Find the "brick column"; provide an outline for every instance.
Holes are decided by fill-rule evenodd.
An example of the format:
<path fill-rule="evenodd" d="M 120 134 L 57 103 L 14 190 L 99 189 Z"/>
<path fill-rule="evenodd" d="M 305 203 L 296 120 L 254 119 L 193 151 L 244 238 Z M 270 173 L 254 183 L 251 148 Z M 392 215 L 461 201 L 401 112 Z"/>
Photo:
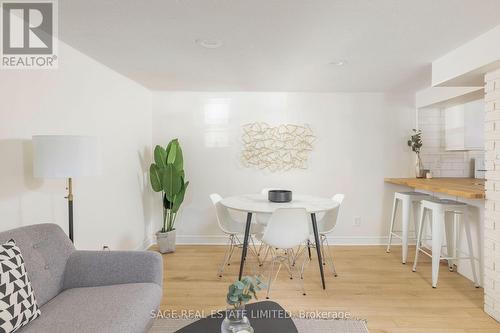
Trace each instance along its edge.
<path fill-rule="evenodd" d="M 485 125 L 485 157 L 487 173 L 486 174 L 486 202 L 485 219 L 484 242 L 484 309 L 487 313 L 498 321 L 500 321 L 500 69 L 486 74 L 485 79 L 485 100 L 486 104 Z"/>

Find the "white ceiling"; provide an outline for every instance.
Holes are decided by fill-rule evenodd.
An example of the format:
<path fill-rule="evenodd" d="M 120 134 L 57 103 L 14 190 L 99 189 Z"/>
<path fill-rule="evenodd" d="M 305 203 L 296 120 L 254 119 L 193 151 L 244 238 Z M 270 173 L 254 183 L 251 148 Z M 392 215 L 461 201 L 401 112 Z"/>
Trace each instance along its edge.
<path fill-rule="evenodd" d="M 242 0 L 67 0 L 59 2 L 59 35 L 63 41 L 152 90 L 208 90 L 287 91 L 414 91 L 430 84 L 430 62 L 467 41 L 500 24 L 500 0 Z M 204 49 L 194 42 L 200 39 L 221 39 L 224 45 L 217 49 Z M 337 60 L 347 60 L 347 65 L 335 66 L 328 63 Z"/>

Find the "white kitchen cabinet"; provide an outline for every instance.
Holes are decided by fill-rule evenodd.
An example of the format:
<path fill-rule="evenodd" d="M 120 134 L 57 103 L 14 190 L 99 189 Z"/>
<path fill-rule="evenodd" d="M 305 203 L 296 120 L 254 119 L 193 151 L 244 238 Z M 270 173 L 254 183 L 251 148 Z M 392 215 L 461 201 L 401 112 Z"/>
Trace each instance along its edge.
<path fill-rule="evenodd" d="M 484 150 L 484 99 L 480 99 L 469 102 L 445 108 L 445 146 L 447 151 L 462 150 Z"/>

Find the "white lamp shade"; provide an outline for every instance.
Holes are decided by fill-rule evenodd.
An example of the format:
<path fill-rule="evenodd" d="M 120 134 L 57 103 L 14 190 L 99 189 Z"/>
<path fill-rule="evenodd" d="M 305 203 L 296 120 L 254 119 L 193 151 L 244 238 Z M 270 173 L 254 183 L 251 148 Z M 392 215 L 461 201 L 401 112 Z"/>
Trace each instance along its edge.
<path fill-rule="evenodd" d="M 34 177 L 39 178 L 63 178 L 87 176 L 94 176 L 100 174 L 101 157 L 97 138 L 88 136 L 56 135 L 38 135 L 33 136 L 34 156 Z"/>

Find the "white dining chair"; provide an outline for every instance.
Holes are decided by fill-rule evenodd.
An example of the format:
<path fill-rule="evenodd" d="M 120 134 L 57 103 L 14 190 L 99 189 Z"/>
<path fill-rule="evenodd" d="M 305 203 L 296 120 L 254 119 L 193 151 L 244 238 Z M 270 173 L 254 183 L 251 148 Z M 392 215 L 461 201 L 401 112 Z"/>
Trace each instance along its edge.
<path fill-rule="evenodd" d="M 264 226 L 267 225 L 268 222 L 271 215 L 270 213 L 257 213 L 256 216 L 256 222 Z M 274 190 L 277 188 L 264 188 L 261 190 L 261 194 L 266 196 L 266 200 L 267 198 L 268 193 L 270 190 Z"/>
<path fill-rule="evenodd" d="M 220 230 L 228 236 L 227 248 L 224 255 L 224 259 L 218 271 L 218 276 L 221 277 L 226 266 L 230 265 L 231 260 L 233 253 L 236 248 L 242 248 L 243 243 L 238 236 L 240 235 L 244 235 L 245 223 L 234 220 L 227 208 L 219 202 L 224 198 L 216 193 L 212 193 L 210 198 L 215 208 L 216 216 Z M 256 255 L 260 266 L 260 262 L 258 257 L 253 235 L 262 233 L 262 229 L 252 224 L 249 237 L 249 249 Z"/>
<path fill-rule="evenodd" d="M 259 264 L 261 267 L 265 261 L 266 261 L 268 253 L 267 246 L 262 241 L 262 233 L 258 234 L 256 234 L 255 237 L 260 243 L 257 253 L 261 260 Z M 266 226 L 271 216 L 271 213 L 256 213 L 255 215 L 256 221 L 261 227 L 262 225 L 262 230 Z M 266 196 L 266 200 L 267 199 L 268 191 L 278 189 L 276 188 L 264 188 L 261 190 L 261 194 Z M 262 260 L 262 254 L 265 253 L 265 256 Z"/>
<path fill-rule="evenodd" d="M 290 278 L 293 279 L 293 268 L 296 268 L 300 279 L 300 285 L 303 295 L 305 294 L 303 279 L 304 268 L 308 258 L 306 255 L 300 269 L 294 263 L 298 258 L 294 257 L 293 253 L 293 249 L 302 245 L 309 240 L 309 222 L 308 215 L 305 209 L 301 208 L 279 208 L 272 214 L 264 231 L 262 242 L 268 246 L 266 252 L 270 252 L 272 258 L 270 263 L 269 276 L 266 298 L 269 299 L 269 295 L 272 282 L 276 280 L 280 270 L 283 265 L 287 268 Z M 274 268 L 277 263 L 278 267 L 274 275 Z"/>
<path fill-rule="evenodd" d="M 318 231 L 320 238 L 321 247 L 321 251 L 323 259 L 323 265 L 329 265 L 332 272 L 335 277 L 337 277 L 337 273 L 335 267 L 333 258 L 330 247 L 328 241 L 328 235 L 332 233 L 337 223 L 340 210 L 343 201 L 345 196 L 344 194 L 337 194 L 331 199 L 339 205 L 323 214 L 320 218 L 318 222 Z M 313 242 L 309 242 L 309 244 L 313 244 Z"/>

